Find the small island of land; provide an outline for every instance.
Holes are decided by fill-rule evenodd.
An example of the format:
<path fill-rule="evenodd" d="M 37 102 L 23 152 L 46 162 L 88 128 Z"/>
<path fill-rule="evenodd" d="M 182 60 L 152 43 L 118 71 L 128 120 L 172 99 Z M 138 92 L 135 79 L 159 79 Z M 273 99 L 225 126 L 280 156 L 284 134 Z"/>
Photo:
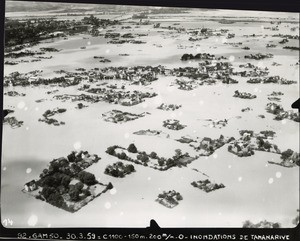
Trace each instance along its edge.
<path fill-rule="evenodd" d="M 162 205 L 168 208 L 173 208 L 179 204 L 179 201 L 183 200 L 183 198 L 180 193 L 174 190 L 166 192 L 165 190 L 162 194 L 159 194 L 157 199 L 155 200 L 158 202 Z"/>
<path fill-rule="evenodd" d="M 100 159 L 97 155 L 91 155 L 86 151 L 81 151 L 79 152 L 72 152 L 66 157 L 68 158 L 62 157 L 51 161 L 48 168 L 44 169 L 40 175 L 40 179 L 31 181 L 25 184 L 23 191 L 38 199 L 45 201 L 52 205 L 70 212 L 76 212 L 91 201 L 113 187 L 111 183 L 106 185 L 98 182 L 93 174 L 83 170 L 95 163 Z"/>

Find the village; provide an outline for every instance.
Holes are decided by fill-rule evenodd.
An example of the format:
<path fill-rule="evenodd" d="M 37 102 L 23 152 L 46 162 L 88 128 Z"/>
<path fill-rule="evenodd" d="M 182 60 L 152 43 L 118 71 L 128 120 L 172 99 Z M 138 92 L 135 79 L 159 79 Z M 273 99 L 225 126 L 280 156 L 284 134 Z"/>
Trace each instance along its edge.
<path fill-rule="evenodd" d="M 86 151 L 81 151 L 79 152 L 73 152 L 68 155 L 67 158 L 63 157 L 51 161 L 48 167 L 44 169 L 40 175 L 40 179 L 32 180 L 24 185 L 24 192 L 35 197 L 37 199 L 48 202 L 52 205 L 70 212 L 76 212 L 91 201 L 113 187 L 111 183 L 105 184 L 100 183 L 96 180 L 94 175 L 83 170 L 97 162 L 101 159 L 96 155 L 91 155 Z"/>
<path fill-rule="evenodd" d="M 295 198 L 298 186 L 293 184 L 299 175 L 296 171 L 300 164 L 296 125 L 300 120 L 299 112 L 292 109 L 290 102 L 298 96 L 299 72 L 298 49 L 299 31 L 297 17 L 270 15 L 255 19 L 250 13 L 239 17 L 230 12 L 204 10 L 152 8 L 148 10 L 135 9 L 133 5 L 130 9 L 112 7 L 108 10 L 54 15 L 21 18 L 17 17 L 7 17 L 5 22 L 4 85 L 4 108 L 8 111 L 3 122 L 3 132 L 7 142 L 2 146 L 5 159 L 3 166 L 5 206 L 11 203 L 25 210 L 26 214 L 34 211 L 40 218 L 36 226 L 59 225 L 67 221 L 72 225 L 80 225 L 85 219 L 87 226 L 93 221 L 97 227 L 122 226 L 128 222 L 131 226 L 141 225 L 152 216 L 164 227 L 171 221 L 171 226 L 213 226 L 217 216 L 221 225 L 242 226 L 246 219 L 245 226 L 266 225 L 255 217 L 264 217 L 272 223 L 282 223 L 289 228 L 298 202 Z M 18 180 L 12 182 L 7 173 L 13 169 Z M 242 209 L 240 217 L 234 216 L 237 205 Z M 13 192 L 18 194 L 14 201 L 7 194 Z M 15 221 L 27 225 L 25 218 Z M 292 203 L 283 202 L 282 197 L 288 198 Z M 6 216 L 15 211 L 8 209 Z"/>

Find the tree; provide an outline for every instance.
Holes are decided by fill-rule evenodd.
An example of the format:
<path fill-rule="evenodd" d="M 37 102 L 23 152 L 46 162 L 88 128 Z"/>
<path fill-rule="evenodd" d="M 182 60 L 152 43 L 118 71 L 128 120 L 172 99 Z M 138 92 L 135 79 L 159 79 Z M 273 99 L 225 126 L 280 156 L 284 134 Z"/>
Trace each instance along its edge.
<path fill-rule="evenodd" d="M 69 183 L 70 185 L 71 179 L 68 175 L 66 175 L 62 178 L 61 183 L 61 185 L 65 186 L 63 187 L 68 187 Z"/>
<path fill-rule="evenodd" d="M 157 153 L 153 152 L 151 152 L 150 155 L 151 158 L 156 159 L 157 157 Z"/>
<path fill-rule="evenodd" d="M 47 200 L 48 200 L 49 196 L 56 191 L 55 188 L 46 186 L 44 187 L 43 188 L 41 193 L 43 197 Z"/>
<path fill-rule="evenodd" d="M 64 201 L 62 197 L 59 193 L 55 192 L 53 193 L 49 196 L 47 201 L 53 205 L 58 207 L 62 207 L 64 203 Z"/>
<path fill-rule="evenodd" d="M 75 171 L 73 172 L 77 173 L 81 171 L 81 168 L 79 166 L 74 163 L 72 163 L 71 168 Z"/>
<path fill-rule="evenodd" d="M 158 162 L 159 166 L 163 166 L 165 163 L 165 161 L 161 158 L 162 159 L 158 159 Z"/>
<path fill-rule="evenodd" d="M 97 183 L 96 179 L 94 175 L 94 174 L 88 172 L 82 171 L 78 174 L 78 178 L 81 179 L 79 180 L 85 184 L 89 185 L 93 185 Z"/>
<path fill-rule="evenodd" d="M 281 153 L 281 159 L 285 160 L 289 158 L 293 155 L 294 152 L 290 149 L 287 150 Z"/>
<path fill-rule="evenodd" d="M 183 198 L 180 193 L 178 193 L 176 194 L 176 198 L 179 202 L 179 200 L 183 200 Z"/>
<path fill-rule="evenodd" d="M 82 189 L 82 193 L 86 196 L 90 196 L 91 194 L 91 193 L 88 189 L 84 189 L 83 191 Z"/>
<path fill-rule="evenodd" d="M 60 165 L 60 164 L 55 161 L 51 163 L 49 169 L 49 171 L 54 172 L 55 172 L 59 171 Z"/>
<path fill-rule="evenodd" d="M 143 154 L 139 154 L 138 156 L 137 154 L 137 159 L 143 161 L 141 162 L 145 162 L 149 161 L 149 157 L 147 155 Z"/>
<path fill-rule="evenodd" d="M 253 227 L 253 223 L 251 221 L 247 220 L 244 222 L 242 227 L 245 228 L 249 228 Z"/>
<path fill-rule="evenodd" d="M 128 146 L 128 149 L 127 147 L 128 152 L 135 153 L 137 153 L 137 149 L 135 145 L 132 143 Z"/>
<path fill-rule="evenodd" d="M 65 158 L 64 158 L 60 160 L 59 163 L 60 167 L 65 167 L 69 166 L 69 163 L 67 159 Z"/>
<path fill-rule="evenodd" d="M 112 189 L 113 187 L 112 183 L 110 181 L 107 186 L 107 189 Z"/>
<path fill-rule="evenodd" d="M 134 172 L 135 170 L 134 166 L 131 164 L 127 165 L 126 166 L 126 170 L 127 168 L 128 172 Z"/>
<path fill-rule="evenodd" d="M 108 153 L 110 155 L 114 155 L 115 153 L 115 147 L 113 146 L 111 146 L 107 148 L 106 153 Z"/>
<path fill-rule="evenodd" d="M 73 188 L 69 190 L 70 199 L 73 201 L 78 201 L 79 199 L 79 194 L 80 194 L 79 190 L 75 189 L 77 188 Z"/>
<path fill-rule="evenodd" d="M 125 160 L 127 157 L 127 156 L 125 152 L 120 153 L 118 154 L 118 158 L 123 159 L 121 160 Z"/>
<path fill-rule="evenodd" d="M 45 188 L 45 186 L 51 187 L 55 186 L 55 178 L 52 176 L 47 176 L 42 180 L 42 184 Z"/>
<path fill-rule="evenodd" d="M 79 182 L 75 184 L 75 189 L 78 189 L 76 190 L 81 191 L 83 189 L 84 185 L 82 182 Z"/>

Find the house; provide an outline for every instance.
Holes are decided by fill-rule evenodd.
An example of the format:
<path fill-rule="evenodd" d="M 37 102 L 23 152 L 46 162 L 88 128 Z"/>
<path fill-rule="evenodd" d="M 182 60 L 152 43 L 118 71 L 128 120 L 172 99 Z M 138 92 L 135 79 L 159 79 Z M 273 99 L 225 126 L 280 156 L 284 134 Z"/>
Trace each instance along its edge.
<path fill-rule="evenodd" d="M 207 149 L 211 144 L 212 143 L 212 139 L 207 137 L 204 137 L 200 144 L 199 148 L 200 146 L 200 149 L 204 148 L 202 149 Z"/>
<path fill-rule="evenodd" d="M 24 185 L 24 187 L 25 191 L 29 192 L 33 191 L 37 189 L 36 181 L 34 180 L 33 180 L 29 182 Z"/>
<path fill-rule="evenodd" d="M 32 77 L 29 77 L 28 82 L 29 80 L 29 83 L 35 82 L 39 79 L 38 78 L 34 76 L 30 76 Z"/>

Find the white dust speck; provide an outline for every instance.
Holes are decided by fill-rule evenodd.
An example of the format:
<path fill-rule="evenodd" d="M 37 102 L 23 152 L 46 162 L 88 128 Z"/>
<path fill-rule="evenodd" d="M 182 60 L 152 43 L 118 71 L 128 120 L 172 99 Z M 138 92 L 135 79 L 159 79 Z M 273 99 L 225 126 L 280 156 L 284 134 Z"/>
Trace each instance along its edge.
<path fill-rule="evenodd" d="M 254 92 L 258 92 L 258 88 L 256 88 L 255 87 Z"/>
<path fill-rule="evenodd" d="M 230 165 L 228 165 L 229 170 L 232 166 Z"/>
<path fill-rule="evenodd" d="M 19 109 L 23 109 L 25 107 L 25 103 L 26 102 L 23 101 L 19 102 L 17 106 Z"/>
<path fill-rule="evenodd" d="M 26 130 L 29 130 L 29 127 L 26 127 Z"/>
<path fill-rule="evenodd" d="M 147 180 L 150 181 L 151 179 L 151 177 L 148 177 Z"/>
<path fill-rule="evenodd" d="M 281 122 L 283 125 L 286 124 L 286 120 L 284 118 Z"/>
<path fill-rule="evenodd" d="M 238 180 L 240 183 L 242 181 L 242 177 L 239 177 Z"/>
<path fill-rule="evenodd" d="M 193 62 L 191 61 L 187 62 L 190 64 Z"/>
<path fill-rule="evenodd" d="M 105 208 L 108 209 L 112 208 L 111 207 L 111 203 L 110 202 L 106 202 L 105 204 Z"/>
<path fill-rule="evenodd" d="M 196 50 L 197 52 L 201 52 L 201 48 L 199 47 L 197 47 Z"/>
<path fill-rule="evenodd" d="M 232 62 L 236 59 L 235 58 L 232 54 L 229 58 L 229 61 Z"/>
<path fill-rule="evenodd" d="M 199 102 L 200 105 L 203 105 L 204 103 L 203 99 L 202 101 L 201 99 Z"/>
<path fill-rule="evenodd" d="M 221 216 L 223 214 L 220 212 L 217 214 Z"/>
<path fill-rule="evenodd" d="M 47 227 L 51 227 L 51 224 L 48 224 Z"/>
<path fill-rule="evenodd" d="M 273 178 L 269 178 L 268 183 L 271 184 L 275 181 L 274 180 Z"/>
<path fill-rule="evenodd" d="M 120 212 L 120 216 L 123 216 L 124 214 L 124 212 Z"/>
<path fill-rule="evenodd" d="M 91 45 L 91 41 L 89 41 L 88 40 L 87 45 Z"/>
<path fill-rule="evenodd" d="M 265 167 L 268 167 L 268 164 L 265 164 Z"/>
<path fill-rule="evenodd" d="M 208 158 L 206 155 L 205 159 L 207 160 Z"/>
<path fill-rule="evenodd" d="M 31 168 L 27 168 L 26 171 L 27 174 L 31 173 L 32 169 Z"/>
<path fill-rule="evenodd" d="M 27 111 L 28 109 L 28 107 L 26 107 L 25 106 L 24 111 Z"/>
<path fill-rule="evenodd" d="M 214 159 L 215 157 L 215 159 L 219 156 L 215 153 L 213 156 Z"/>
<path fill-rule="evenodd" d="M 38 111 L 40 109 L 37 107 L 36 106 L 35 111 Z"/>
<path fill-rule="evenodd" d="M 130 135 L 129 133 L 125 133 L 124 136 L 125 139 L 128 139 Z"/>
<path fill-rule="evenodd" d="M 38 218 L 36 215 L 31 215 L 28 220 L 27 222 L 29 226 L 35 226 L 37 224 Z"/>
<path fill-rule="evenodd" d="M 98 176 L 97 181 L 100 181 L 102 179 L 99 177 Z"/>
<path fill-rule="evenodd" d="M 115 195 L 117 192 L 118 191 L 114 188 L 110 190 L 110 194 L 113 195 Z"/>
<path fill-rule="evenodd" d="M 108 54 L 109 52 L 110 54 L 110 49 L 107 49 L 105 52 Z"/>
<path fill-rule="evenodd" d="M 276 177 L 279 178 L 282 176 L 282 173 L 278 171 L 277 173 L 276 171 Z"/>
<path fill-rule="evenodd" d="M 174 119 L 175 117 L 176 119 L 176 113 L 172 113 L 171 112 L 170 117 Z"/>
<path fill-rule="evenodd" d="M 73 149 L 80 150 L 81 148 L 81 142 L 77 141 L 79 142 L 75 142 L 73 146 L 75 148 Z"/>
<path fill-rule="evenodd" d="M 3 171 L 6 171 L 8 169 L 5 167 L 3 167 Z"/>

